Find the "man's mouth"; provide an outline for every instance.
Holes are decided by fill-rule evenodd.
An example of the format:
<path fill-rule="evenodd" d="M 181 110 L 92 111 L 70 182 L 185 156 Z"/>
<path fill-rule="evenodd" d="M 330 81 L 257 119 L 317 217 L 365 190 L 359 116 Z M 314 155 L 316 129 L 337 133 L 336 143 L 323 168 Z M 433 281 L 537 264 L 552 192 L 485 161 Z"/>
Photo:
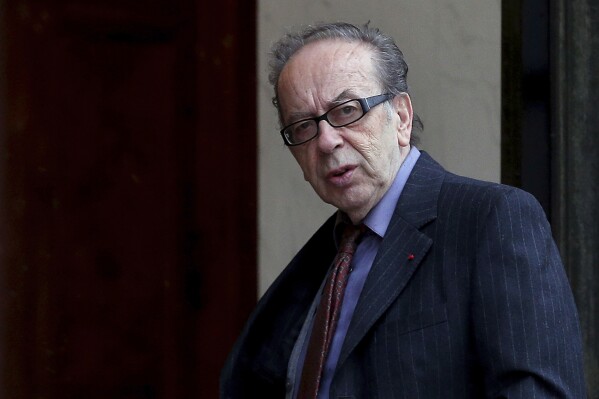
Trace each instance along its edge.
<path fill-rule="evenodd" d="M 357 166 L 350 165 L 346 165 L 332 170 L 327 174 L 327 180 L 334 185 L 339 186 L 344 186 L 350 183 L 353 173 Z"/>

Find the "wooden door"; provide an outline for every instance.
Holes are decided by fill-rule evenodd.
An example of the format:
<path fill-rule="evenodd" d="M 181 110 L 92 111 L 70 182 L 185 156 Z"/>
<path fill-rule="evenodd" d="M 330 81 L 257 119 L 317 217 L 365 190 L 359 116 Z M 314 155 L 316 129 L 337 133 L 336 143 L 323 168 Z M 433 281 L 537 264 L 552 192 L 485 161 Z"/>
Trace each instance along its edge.
<path fill-rule="evenodd" d="M 0 202 L 1 217 L 0 342 L 1 375 L 0 398 L 216 398 L 217 380 L 225 356 L 256 300 L 256 227 L 255 34 L 254 1 L 223 1 L 208 5 L 198 0 L 167 0 L 144 2 L 129 0 L 30 0 L 10 1 L 0 1 L 4 78 L 1 85 Z"/>

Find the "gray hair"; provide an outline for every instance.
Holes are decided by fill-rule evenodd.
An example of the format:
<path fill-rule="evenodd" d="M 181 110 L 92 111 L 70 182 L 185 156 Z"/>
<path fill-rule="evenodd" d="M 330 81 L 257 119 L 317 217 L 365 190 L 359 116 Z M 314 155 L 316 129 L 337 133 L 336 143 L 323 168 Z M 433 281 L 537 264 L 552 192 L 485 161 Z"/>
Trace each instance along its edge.
<path fill-rule="evenodd" d="M 377 28 L 370 27 L 368 23 L 358 26 L 342 22 L 311 25 L 296 33 L 289 33 L 274 44 L 271 50 L 269 62 L 269 81 L 273 86 L 275 94 L 272 100 L 280 115 L 278 96 L 278 81 L 283 68 L 294 54 L 307 44 L 328 39 L 340 39 L 351 42 L 362 42 L 368 45 L 373 51 L 373 62 L 379 82 L 384 91 L 392 94 L 409 93 L 407 78 L 408 66 L 401 51 L 390 36 L 385 35 Z M 414 112 L 413 119 L 413 128 L 420 131 L 424 128 L 419 116 Z M 412 144 L 417 138 L 413 135 Z"/>

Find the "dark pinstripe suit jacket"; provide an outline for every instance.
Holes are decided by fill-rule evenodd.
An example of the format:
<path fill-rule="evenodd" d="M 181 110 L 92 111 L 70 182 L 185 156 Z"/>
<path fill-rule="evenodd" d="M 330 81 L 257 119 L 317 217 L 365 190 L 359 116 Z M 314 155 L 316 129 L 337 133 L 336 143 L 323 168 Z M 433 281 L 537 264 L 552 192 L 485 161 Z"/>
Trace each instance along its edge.
<path fill-rule="evenodd" d="M 585 398 L 580 334 L 576 309 L 567 279 L 543 211 L 531 195 L 514 188 L 460 177 L 449 173 L 423 152 L 406 184 L 361 295 L 342 349 L 330 394 L 330 398 Z M 229 357 L 221 377 L 221 396 L 225 398 L 284 398 L 286 390 L 286 370 L 291 350 L 314 297 L 335 253 L 332 230 L 335 221 L 332 217 L 316 233 L 281 274 L 260 301 Z"/>

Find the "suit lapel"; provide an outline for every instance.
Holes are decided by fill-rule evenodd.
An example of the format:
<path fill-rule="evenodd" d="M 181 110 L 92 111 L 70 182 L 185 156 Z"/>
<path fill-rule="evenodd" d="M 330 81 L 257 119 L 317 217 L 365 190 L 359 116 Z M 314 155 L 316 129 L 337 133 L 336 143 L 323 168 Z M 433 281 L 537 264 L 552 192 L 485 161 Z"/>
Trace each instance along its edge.
<path fill-rule="evenodd" d="M 239 381 L 244 378 L 238 375 L 252 375 L 251 379 L 257 376 L 272 385 L 284 384 L 289 358 L 305 317 L 336 252 L 333 237 L 333 228 L 337 215 L 333 215 L 312 237 L 271 285 L 257 305 L 231 353 L 225 369 L 225 380 Z"/>
<path fill-rule="evenodd" d="M 403 290 L 432 245 L 432 239 L 419 230 L 437 217 L 437 201 L 445 170 L 424 152 L 422 152 L 403 190 L 382 243 L 366 281 L 357 305 L 339 358 L 338 366 L 339 368 L 352 351 Z"/>

